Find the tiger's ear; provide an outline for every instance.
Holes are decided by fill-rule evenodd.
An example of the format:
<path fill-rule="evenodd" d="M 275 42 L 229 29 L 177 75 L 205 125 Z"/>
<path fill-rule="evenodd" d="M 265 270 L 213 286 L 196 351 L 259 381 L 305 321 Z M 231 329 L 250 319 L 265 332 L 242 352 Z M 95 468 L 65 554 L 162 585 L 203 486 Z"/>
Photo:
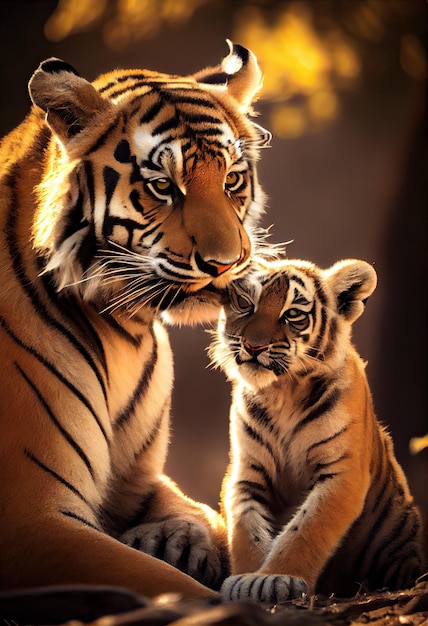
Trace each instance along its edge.
<path fill-rule="evenodd" d="M 250 50 L 238 44 L 233 44 L 230 40 L 226 40 L 229 47 L 229 52 L 228 56 L 224 58 L 220 66 L 213 68 L 208 68 L 197 73 L 194 76 L 198 82 L 219 85 L 226 85 L 227 91 L 239 103 L 241 112 L 246 113 L 251 110 L 251 105 L 262 86 L 262 74 L 255 56 Z"/>
<path fill-rule="evenodd" d="M 79 75 L 77 71 L 69 64 L 57 58 L 51 58 L 42 62 L 29 81 L 29 91 L 32 102 L 46 112 L 46 122 L 64 144 L 91 124 L 96 114 L 110 107 L 110 103 L 102 97 L 90 83 Z"/>
<path fill-rule="evenodd" d="M 350 259 L 337 262 L 329 269 L 324 271 L 324 277 L 332 290 L 336 299 L 337 309 L 340 315 L 350 322 L 354 322 L 363 313 L 365 303 L 369 296 L 374 292 L 377 282 L 377 275 L 373 267 L 365 261 Z"/>
<path fill-rule="evenodd" d="M 252 121 L 252 125 L 255 129 L 257 134 L 258 134 L 258 138 L 257 143 L 258 147 L 270 147 L 270 143 L 272 139 L 272 133 L 268 130 Z"/>

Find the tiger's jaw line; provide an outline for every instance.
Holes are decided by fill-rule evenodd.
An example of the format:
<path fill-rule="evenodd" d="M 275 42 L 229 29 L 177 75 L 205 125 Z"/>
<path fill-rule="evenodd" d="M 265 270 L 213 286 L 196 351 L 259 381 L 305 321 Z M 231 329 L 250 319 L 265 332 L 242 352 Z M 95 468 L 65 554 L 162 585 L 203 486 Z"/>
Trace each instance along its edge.
<path fill-rule="evenodd" d="M 177 289 L 181 288 L 179 296 L 167 307 L 162 312 L 162 319 L 169 325 L 193 325 L 210 323 L 218 319 L 219 312 L 223 302 L 223 292 L 227 285 L 234 279 L 241 274 L 245 272 L 250 260 L 250 256 L 248 253 L 243 261 L 233 264 L 231 268 L 226 271 L 215 278 L 210 277 L 202 278 L 194 282 L 190 282 L 186 284 L 177 283 Z"/>
<path fill-rule="evenodd" d="M 171 305 L 163 311 L 161 316 L 164 322 L 170 325 L 193 325 L 210 323 L 218 319 L 219 312 L 223 302 L 223 290 L 233 279 L 235 275 L 245 271 L 246 262 L 229 270 L 217 278 L 213 279 L 208 279 L 182 287 L 179 297 L 174 300 Z"/>
<path fill-rule="evenodd" d="M 62 274 L 62 279 L 57 280 L 56 286 L 59 291 L 73 292 L 85 301 L 94 305 L 102 314 L 116 314 L 134 319 L 149 320 L 159 315 L 170 324 L 188 324 L 207 323 L 216 320 L 222 303 L 222 293 L 227 284 L 238 274 L 244 271 L 248 261 L 236 265 L 216 278 L 198 271 L 195 278 L 195 270 L 190 263 L 182 279 L 170 277 L 168 269 L 163 267 L 164 259 L 132 250 L 111 240 L 95 254 L 93 263 L 87 271 L 75 277 L 67 268 L 76 266 L 69 263 L 70 257 L 62 257 L 63 263 L 57 268 L 47 265 L 43 273 L 48 274 L 55 269 Z"/>
<path fill-rule="evenodd" d="M 167 325 L 171 325 L 179 326 L 184 325 L 191 326 L 210 323 L 216 320 L 221 306 L 221 294 L 210 284 L 207 288 L 196 291 L 190 294 L 184 294 L 181 292 L 180 297 L 175 300 L 171 305 L 159 313 L 161 318 Z"/>

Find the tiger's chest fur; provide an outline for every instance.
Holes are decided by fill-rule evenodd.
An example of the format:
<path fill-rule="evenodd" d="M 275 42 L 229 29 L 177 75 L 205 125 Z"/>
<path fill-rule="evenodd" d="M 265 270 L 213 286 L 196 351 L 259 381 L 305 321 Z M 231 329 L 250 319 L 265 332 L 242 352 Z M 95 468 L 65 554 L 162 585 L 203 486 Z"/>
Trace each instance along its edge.
<path fill-rule="evenodd" d="M 39 306 L 45 313 L 31 324 L 20 323 L 17 316 L 12 320 L 2 316 L 0 321 L 4 337 L 1 352 L 10 391 L 17 385 L 21 393 L 16 397 L 10 393 L 3 399 L 8 408 L 2 406 L 5 436 L 12 443 L 17 421 L 6 419 L 6 415 L 20 414 L 20 427 L 25 435 L 23 452 L 29 460 L 47 474 L 56 478 L 83 502 L 90 502 L 91 513 L 85 512 L 85 520 L 96 525 L 100 521 L 105 529 L 117 534 L 133 516 L 153 484 L 165 461 L 169 437 L 169 413 L 173 374 L 172 355 L 166 331 L 157 320 L 149 324 L 117 322 L 110 316 L 102 320 L 89 306 L 85 313 L 70 300 L 59 307 L 54 305 L 38 290 Z M 25 317 L 26 303 L 22 300 L 20 313 Z M 32 406 L 31 413 L 23 409 L 27 404 Z"/>
<path fill-rule="evenodd" d="M 375 416 L 364 364 L 350 340 L 351 324 L 361 315 L 365 302 L 375 288 L 376 276 L 372 267 L 361 261 L 341 261 L 326 271 L 304 261 L 285 260 L 260 263 L 247 278 L 239 280 L 228 289 L 229 298 L 210 352 L 214 362 L 225 370 L 233 385 L 230 415 L 231 461 L 223 486 L 223 510 L 227 519 L 233 576 L 225 584 L 224 593 L 232 599 L 250 597 L 274 602 L 284 600 L 306 587 L 306 591 L 351 596 L 361 586 L 372 590 L 385 587 L 398 589 L 413 583 L 422 572 L 423 562 L 420 515 L 414 504 L 403 472 L 394 455 L 391 438 Z"/>

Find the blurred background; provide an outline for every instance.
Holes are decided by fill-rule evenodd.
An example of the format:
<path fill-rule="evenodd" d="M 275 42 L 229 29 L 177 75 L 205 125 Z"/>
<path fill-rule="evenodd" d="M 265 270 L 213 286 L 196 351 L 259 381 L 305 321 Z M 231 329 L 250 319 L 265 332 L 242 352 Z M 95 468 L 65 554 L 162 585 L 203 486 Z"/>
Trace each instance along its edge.
<path fill-rule="evenodd" d="M 273 132 L 272 148 L 263 150 L 258 174 L 269 199 L 262 226 L 272 226 L 272 242 L 294 240 L 287 247 L 288 256 L 310 259 L 325 268 L 341 258 L 354 257 L 373 263 L 380 281 L 353 333 L 355 342 L 367 365 L 377 415 L 392 432 L 398 458 L 406 472 L 415 497 L 428 519 L 428 447 L 415 454 L 410 451 L 410 440 L 427 434 L 427 258 L 426 254 L 427 176 L 425 97 L 427 70 L 426 42 L 427 5 L 425 0 L 305 0 L 276 2 L 267 0 L 4 0 L 0 1 L 0 135 L 6 134 L 27 114 L 30 104 L 26 83 L 42 59 L 55 55 L 74 65 L 88 80 L 116 67 L 137 67 L 185 75 L 217 63 L 227 54 L 226 37 L 253 49 L 265 74 L 264 87 L 257 105 L 258 122 Z M 217 507 L 222 478 L 228 461 L 228 417 L 230 388 L 222 373 L 210 369 L 205 349 L 210 339 L 204 329 L 170 329 L 176 365 L 176 378 L 173 402 L 171 445 L 167 471 L 189 495 Z"/>

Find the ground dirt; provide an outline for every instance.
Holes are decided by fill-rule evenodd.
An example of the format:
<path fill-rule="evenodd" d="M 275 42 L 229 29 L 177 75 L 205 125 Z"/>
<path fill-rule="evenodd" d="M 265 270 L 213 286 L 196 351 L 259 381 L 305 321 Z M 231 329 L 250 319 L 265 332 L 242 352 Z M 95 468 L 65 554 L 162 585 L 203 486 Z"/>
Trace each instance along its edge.
<path fill-rule="evenodd" d="M 87 624 L 94 626 L 274 626 L 348 626 L 369 624 L 373 626 L 428 626 L 428 580 L 425 576 L 413 589 L 397 592 L 385 591 L 367 594 L 362 593 L 350 599 L 318 597 L 305 598 L 274 606 L 263 606 L 248 602 L 232 602 L 215 604 L 198 601 L 185 601 L 172 594 L 161 596 L 153 600 L 148 600 L 122 589 L 86 586 L 58 587 L 0 594 L 0 625 L 11 626 L 66 624 L 72 626 Z"/>

